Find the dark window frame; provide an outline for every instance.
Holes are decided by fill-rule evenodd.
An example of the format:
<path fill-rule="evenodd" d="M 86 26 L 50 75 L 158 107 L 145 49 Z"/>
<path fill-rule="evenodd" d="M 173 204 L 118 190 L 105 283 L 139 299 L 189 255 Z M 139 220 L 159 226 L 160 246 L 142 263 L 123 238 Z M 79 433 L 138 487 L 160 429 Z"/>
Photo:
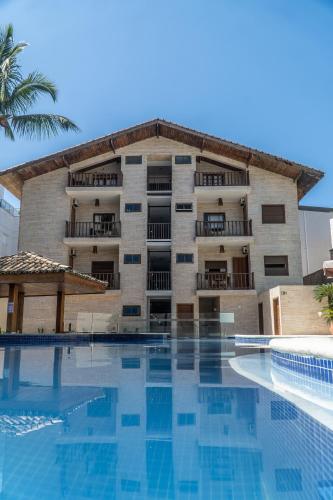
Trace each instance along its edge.
<path fill-rule="evenodd" d="M 178 212 L 193 212 L 193 203 L 188 202 L 190 203 L 184 202 L 186 203 L 176 203 L 175 206 L 175 211 Z M 188 206 L 190 208 L 180 208 L 181 206 L 184 207 L 184 206 Z"/>
<path fill-rule="evenodd" d="M 181 264 L 193 264 L 194 260 L 194 254 L 192 253 L 177 253 L 176 256 L 176 263 Z M 186 260 L 185 256 L 190 256 L 191 258 L 191 260 Z M 180 256 L 181 256 L 185 259 L 184 260 L 180 260 Z"/>
<path fill-rule="evenodd" d="M 288 255 L 268 255 L 264 256 L 264 264 L 265 276 L 289 276 L 289 262 Z M 274 262 L 270 264 L 265 262 L 267 259 L 284 259 L 284 264 L 280 264 L 278 262 L 274 263 Z M 279 272 L 279 269 L 283 270 L 283 266 L 284 266 L 285 272 Z M 277 269 L 277 272 L 274 272 L 274 269 Z"/>
<path fill-rule="evenodd" d="M 125 317 L 137 317 L 141 316 L 141 305 L 123 305 L 122 310 L 122 316 Z M 131 309 L 137 309 L 137 312 L 132 312 Z"/>
<path fill-rule="evenodd" d="M 124 262 L 123 260 L 124 265 L 137 265 L 141 264 L 141 254 L 124 254 Z M 135 262 L 135 258 L 139 259 Z"/>
<path fill-rule="evenodd" d="M 263 204 L 262 206 L 261 204 L 262 210 L 262 224 L 285 224 L 286 222 L 286 216 L 285 205 L 283 204 Z M 271 215 L 271 216 L 264 211 L 267 209 L 272 209 L 273 207 L 276 208 L 281 209 L 281 212 L 277 214 Z M 274 220 L 275 217 L 278 220 Z"/>
<path fill-rule="evenodd" d="M 124 209 L 125 213 L 138 213 L 142 212 L 142 203 L 125 203 L 125 205 Z M 134 209 L 129 209 L 129 207 L 136 207 L 140 209 L 136 210 L 138 209 L 132 210 Z"/>
<path fill-rule="evenodd" d="M 178 165 L 188 165 L 192 164 L 192 156 L 190 155 L 175 155 L 175 164 Z"/>
<path fill-rule="evenodd" d="M 129 155 L 125 156 L 125 164 L 128 165 L 141 165 L 143 164 L 143 160 L 142 155 Z"/>

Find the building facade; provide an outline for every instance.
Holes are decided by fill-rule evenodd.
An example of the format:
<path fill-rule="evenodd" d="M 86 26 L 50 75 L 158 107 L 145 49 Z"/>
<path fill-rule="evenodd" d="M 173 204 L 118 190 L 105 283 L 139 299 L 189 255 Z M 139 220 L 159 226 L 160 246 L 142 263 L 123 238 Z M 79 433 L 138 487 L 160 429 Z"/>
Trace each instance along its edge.
<path fill-rule="evenodd" d="M 19 222 L 19 215 L 18 210 L 9 203 L 4 199 L 4 190 L 0 185 L 0 257 L 2 256 L 15 254 L 17 252 L 18 244 Z"/>
<path fill-rule="evenodd" d="M 38 253 L 107 281 L 110 287 L 104 296 L 81 296 L 67 299 L 65 321 L 68 329 L 89 329 L 93 321 L 102 320 L 101 330 L 132 326 L 154 329 L 167 328 L 179 335 L 194 327 L 190 321 L 199 319 L 203 328 L 215 330 L 214 320 L 223 318 L 226 333 L 257 333 L 260 328 L 262 309 L 258 303 L 258 294 L 278 285 L 301 285 L 303 276 L 298 206 L 298 199 L 322 177 L 321 172 L 160 120 L 149 122 L 4 172 L 0 177 L 5 186 L 21 198 L 21 222 L 19 249 Z M 46 330 L 53 330 L 52 320 L 47 311 L 55 308 L 51 297 L 42 297 L 40 301 L 32 300 L 24 322 L 24 330 L 30 331 L 38 325 Z"/>
<path fill-rule="evenodd" d="M 303 275 L 306 276 L 315 272 L 322 268 L 322 263 L 329 258 L 329 250 L 333 248 L 333 208 L 323 207 L 299 206 L 300 230 L 302 253 L 302 261 Z"/>

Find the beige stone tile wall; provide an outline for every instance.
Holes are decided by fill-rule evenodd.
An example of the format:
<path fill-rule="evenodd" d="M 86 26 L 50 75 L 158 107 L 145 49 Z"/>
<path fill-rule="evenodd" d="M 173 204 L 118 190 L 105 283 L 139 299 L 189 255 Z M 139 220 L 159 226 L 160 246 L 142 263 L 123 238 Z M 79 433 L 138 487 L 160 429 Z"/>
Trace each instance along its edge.
<path fill-rule="evenodd" d="M 114 271 L 115 273 L 119 272 L 119 248 L 112 248 L 98 247 L 97 254 L 93 254 L 93 247 L 86 248 L 78 247 L 76 250 L 76 257 L 74 257 L 74 269 L 80 272 L 85 273 L 91 273 L 91 267 L 93 261 L 114 261 Z"/>
<path fill-rule="evenodd" d="M 109 213 L 115 213 L 115 220 L 117 223 L 120 219 L 120 202 L 109 202 L 103 199 L 99 199 L 99 206 L 95 207 L 95 200 L 83 201 L 79 200 L 79 206 L 76 210 L 76 222 L 93 222 L 93 218 L 94 214 Z"/>
<path fill-rule="evenodd" d="M 248 218 L 252 220 L 252 224 L 255 241 L 250 250 L 251 269 L 255 274 L 256 289 L 260 292 L 280 284 L 302 284 L 301 249 L 299 227 L 297 192 L 297 184 L 291 179 L 250 166 L 250 176 L 251 192 L 248 198 Z M 278 276 L 266 277 L 264 273 L 264 256 L 271 255 L 288 255 L 289 265 L 289 276 Z M 286 224 L 262 224 L 262 215 L 261 208 L 262 204 L 284 204 L 286 211 Z"/>
<path fill-rule="evenodd" d="M 198 216 L 198 220 L 203 221 L 204 219 L 204 213 L 225 213 L 226 221 L 239 221 L 244 220 L 244 215 L 243 210 L 239 203 L 235 202 L 224 202 L 222 207 L 218 205 L 218 198 L 215 200 L 205 202 L 201 201 L 198 202 L 198 207 L 197 212 Z"/>
<path fill-rule="evenodd" d="M 205 261 L 227 261 L 227 272 L 232 274 L 233 270 L 233 266 L 232 261 L 233 257 L 245 257 L 242 253 L 241 247 L 229 247 L 225 246 L 225 251 L 221 254 L 219 250 L 219 245 L 215 246 L 200 247 L 198 254 L 198 273 L 205 273 Z"/>
<path fill-rule="evenodd" d="M 254 291 L 249 291 L 245 292 L 222 292 L 220 296 L 220 313 L 234 313 L 235 320 L 235 324 L 223 324 L 221 327 L 223 332 L 228 335 L 241 334 L 258 334 L 258 307 L 257 296 Z"/>
<path fill-rule="evenodd" d="M 70 219 L 70 210 L 71 202 L 69 197 L 65 191 L 68 181 L 68 170 L 64 168 L 34 178 L 26 181 L 23 186 L 23 191 L 21 203 L 21 208 L 19 240 L 19 250 L 32 251 L 55 260 L 68 265 L 68 249 L 63 243 L 63 239 L 65 235 L 65 221 Z"/>
<path fill-rule="evenodd" d="M 293 285 L 282 285 L 273 288 L 259 295 L 258 300 L 264 304 L 264 330 L 266 335 L 274 335 L 273 302 L 273 298 L 279 298 L 280 303 L 281 321 L 281 331 L 282 335 L 305 335 L 328 334 L 328 328 L 324 320 L 317 315 L 321 309 L 321 305 L 316 302 L 313 297 L 314 286 Z"/>

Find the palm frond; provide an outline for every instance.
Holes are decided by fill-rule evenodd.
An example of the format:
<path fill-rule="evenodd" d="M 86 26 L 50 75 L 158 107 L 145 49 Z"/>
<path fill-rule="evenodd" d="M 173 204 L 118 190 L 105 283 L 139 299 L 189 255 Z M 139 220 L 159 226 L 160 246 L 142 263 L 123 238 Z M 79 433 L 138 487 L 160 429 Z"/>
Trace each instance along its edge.
<path fill-rule="evenodd" d="M 22 137 L 27 137 L 36 139 L 47 138 L 53 135 L 57 135 L 62 131 L 79 131 L 78 127 L 74 122 L 63 116 L 51 114 L 31 114 L 29 115 L 21 115 L 12 117 L 10 121 L 11 121 L 12 130 Z"/>
<path fill-rule="evenodd" d="M 4 103 L 5 110 L 10 110 L 13 114 L 17 112 L 25 112 L 36 103 L 39 97 L 44 94 L 49 95 L 55 102 L 57 98 L 57 90 L 54 84 L 45 77 L 45 76 L 38 72 L 30 73 L 25 79 L 22 79 L 14 88 Z"/>

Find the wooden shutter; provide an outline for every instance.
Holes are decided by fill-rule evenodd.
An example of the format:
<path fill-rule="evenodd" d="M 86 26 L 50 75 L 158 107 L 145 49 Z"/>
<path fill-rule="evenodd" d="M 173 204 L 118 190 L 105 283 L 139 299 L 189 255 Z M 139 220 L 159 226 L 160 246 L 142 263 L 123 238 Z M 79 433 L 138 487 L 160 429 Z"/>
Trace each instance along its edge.
<path fill-rule="evenodd" d="M 265 224 L 269 223 L 272 224 L 279 224 L 284 223 L 286 222 L 285 217 L 285 205 L 281 205 L 276 204 L 272 205 L 262 205 L 262 223 Z"/>

